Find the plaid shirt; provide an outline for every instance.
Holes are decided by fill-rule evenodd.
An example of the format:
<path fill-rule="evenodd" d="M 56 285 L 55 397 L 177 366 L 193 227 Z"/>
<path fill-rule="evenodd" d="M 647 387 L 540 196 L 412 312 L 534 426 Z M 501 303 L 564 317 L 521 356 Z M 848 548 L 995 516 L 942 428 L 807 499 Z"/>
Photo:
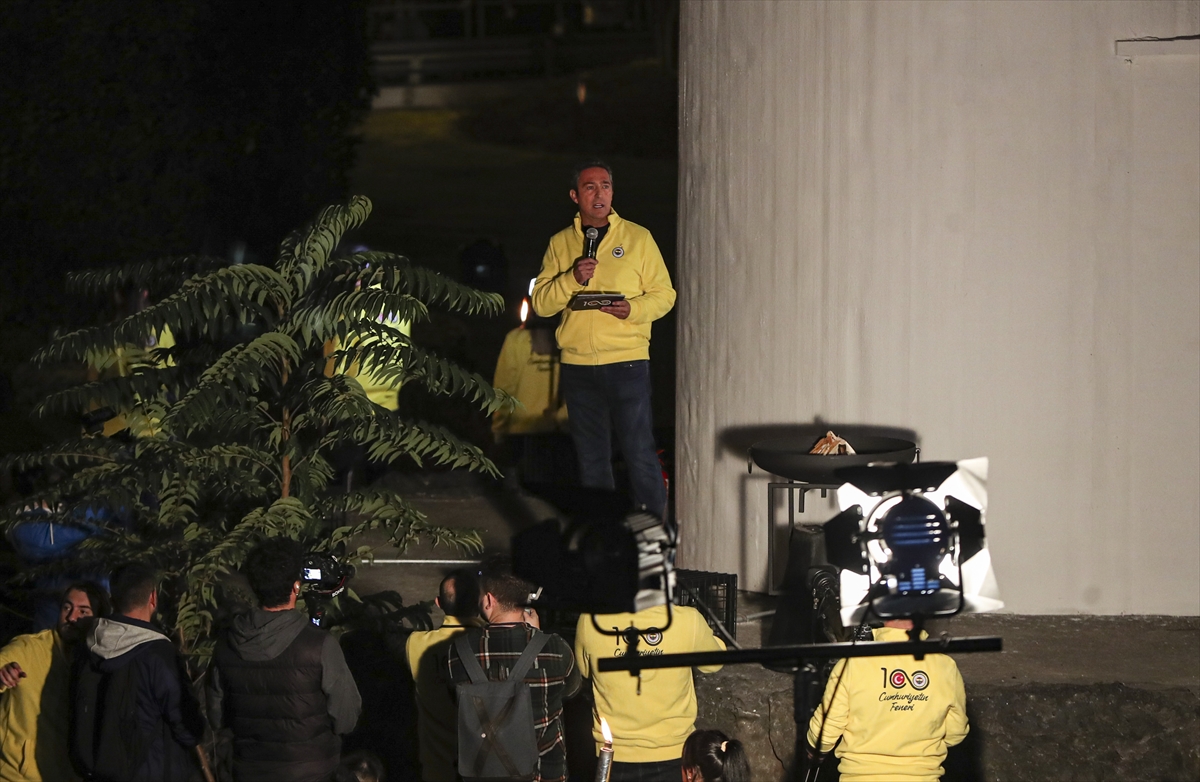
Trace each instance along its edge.
<path fill-rule="evenodd" d="M 567 778 L 566 754 L 561 715 L 564 700 L 574 696 L 581 688 L 581 678 L 569 645 L 557 635 L 552 634 L 525 678 L 530 690 L 540 757 L 535 782 L 564 782 Z M 481 667 L 492 682 L 505 680 L 534 633 L 542 632 L 522 623 L 489 625 L 483 628 L 467 630 L 466 637 Z M 471 682 L 463 666 L 456 647 L 451 644 L 448 663 L 450 679 L 454 685 Z"/>

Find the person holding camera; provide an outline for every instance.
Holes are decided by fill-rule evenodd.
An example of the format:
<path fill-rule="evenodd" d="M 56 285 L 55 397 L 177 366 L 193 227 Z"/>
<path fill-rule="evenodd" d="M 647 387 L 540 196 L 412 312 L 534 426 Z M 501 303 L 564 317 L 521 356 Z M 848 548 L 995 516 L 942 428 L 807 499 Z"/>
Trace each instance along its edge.
<path fill-rule="evenodd" d="M 213 729 L 229 728 L 233 735 L 234 777 L 241 782 L 279 780 L 294 782 L 321 782 L 334 776 L 340 761 L 341 735 L 353 731 L 361 711 L 361 697 L 335 637 L 316 627 L 295 608 L 301 585 L 304 551 L 297 541 L 274 537 L 258 544 L 247 557 L 243 570 L 261 607 L 234 619 L 232 626 L 218 637 L 208 684 L 208 716 Z"/>

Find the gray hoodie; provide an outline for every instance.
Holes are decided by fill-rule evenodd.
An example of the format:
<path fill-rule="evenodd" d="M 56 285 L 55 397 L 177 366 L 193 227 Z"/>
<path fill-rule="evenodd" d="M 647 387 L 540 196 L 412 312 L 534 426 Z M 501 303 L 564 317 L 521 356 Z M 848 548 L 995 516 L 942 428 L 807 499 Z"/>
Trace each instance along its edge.
<path fill-rule="evenodd" d="M 163 640 L 169 640 L 167 636 L 156 630 L 122 621 L 103 619 L 96 619 L 87 635 L 87 648 L 102 659 L 109 660 L 120 656 L 147 642 Z"/>
<path fill-rule="evenodd" d="M 235 617 L 228 635 L 232 649 L 244 660 L 259 662 L 274 659 L 284 652 L 309 623 L 308 617 L 296 610 L 274 611 L 255 609 L 249 613 Z M 333 721 L 335 734 L 346 734 L 354 729 L 361 711 L 361 697 L 337 640 L 327 633 L 322 648 L 322 689 L 327 699 L 328 711 Z M 219 671 L 213 665 L 209 671 L 208 712 L 210 722 L 215 730 L 223 726 L 222 704 L 223 694 Z"/>

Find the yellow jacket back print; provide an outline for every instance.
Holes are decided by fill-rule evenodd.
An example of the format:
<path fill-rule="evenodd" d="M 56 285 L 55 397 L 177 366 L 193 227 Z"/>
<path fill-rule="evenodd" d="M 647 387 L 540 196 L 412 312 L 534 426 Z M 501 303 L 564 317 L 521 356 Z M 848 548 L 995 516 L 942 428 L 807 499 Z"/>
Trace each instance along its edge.
<path fill-rule="evenodd" d="M 820 735 L 820 752 L 828 752 L 841 736 L 842 742 L 836 749 L 841 777 L 846 782 L 935 782 L 941 777 L 948 747 L 960 743 L 968 733 L 963 681 L 954 660 L 946 655 L 932 653 L 919 662 L 910 656 L 870 657 L 839 661 L 830 676 L 822 703 L 810 721 L 808 743 L 815 747 Z M 885 627 L 874 630 L 874 641 L 905 641 L 908 636 L 903 629 Z"/>
<path fill-rule="evenodd" d="M 582 675 L 593 680 L 593 736 L 598 748 L 603 740 L 598 719 L 603 716 L 609 723 L 614 735 L 615 761 L 625 763 L 651 763 L 680 759 L 685 740 L 695 729 L 697 703 L 691 667 L 644 670 L 640 679 L 625 672 L 600 673 L 594 668 L 597 659 L 623 656 L 629 651 L 625 639 L 601 634 L 593 627 L 591 616 L 584 613 L 578 621 L 575 645 L 576 660 Z M 637 653 L 642 656 L 725 650 L 725 644 L 715 636 L 699 611 L 690 607 L 674 607 L 671 626 L 666 632 L 648 633 L 641 638 Z M 603 630 L 612 632 L 623 631 L 632 625 L 644 630 L 667 626 L 667 612 L 665 606 L 657 606 L 635 614 L 596 615 L 595 620 Z M 698 668 L 701 672 L 710 673 L 720 669 L 719 665 Z"/>

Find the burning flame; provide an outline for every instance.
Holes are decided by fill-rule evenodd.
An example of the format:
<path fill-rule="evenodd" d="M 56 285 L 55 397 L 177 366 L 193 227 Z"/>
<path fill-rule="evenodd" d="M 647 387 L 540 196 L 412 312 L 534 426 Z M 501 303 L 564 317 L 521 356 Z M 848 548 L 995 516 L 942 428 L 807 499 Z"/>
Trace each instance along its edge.
<path fill-rule="evenodd" d="M 530 305 L 528 299 L 523 299 L 520 308 L 520 321 L 523 325 L 527 320 L 529 313 Z"/>
<path fill-rule="evenodd" d="M 612 744 L 613 738 L 611 730 L 605 718 L 601 717 L 600 720 L 601 731 L 606 744 Z"/>

